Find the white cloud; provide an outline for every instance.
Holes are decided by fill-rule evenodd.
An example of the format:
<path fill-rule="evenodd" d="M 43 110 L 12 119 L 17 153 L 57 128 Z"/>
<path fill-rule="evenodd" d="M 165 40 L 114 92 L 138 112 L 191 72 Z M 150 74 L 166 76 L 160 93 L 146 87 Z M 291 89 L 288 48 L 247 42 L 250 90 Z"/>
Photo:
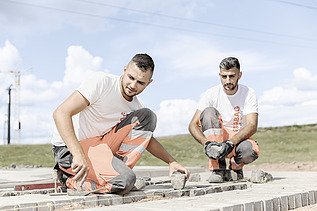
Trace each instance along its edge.
<path fill-rule="evenodd" d="M 263 95 L 259 98 L 260 110 L 260 126 L 266 127 L 269 126 L 279 126 L 286 125 L 301 124 L 316 123 L 317 105 L 317 85 L 316 87 L 317 79 L 317 75 L 315 75 L 310 71 L 304 68 L 298 68 L 293 71 L 293 78 L 286 80 L 285 83 L 280 86 L 272 88 L 263 92 Z"/>
<path fill-rule="evenodd" d="M 20 121 L 22 126 L 20 143 L 48 143 L 52 133 L 53 124 L 53 120 L 51 116 L 54 109 L 60 103 L 79 85 L 81 81 L 94 71 L 101 71 L 102 62 L 103 60 L 97 56 L 93 56 L 81 46 L 70 46 L 67 51 L 65 70 L 63 81 L 55 81 L 51 83 L 45 80 L 38 78 L 34 74 L 22 73 L 21 75 L 20 98 L 20 104 L 19 111 L 16 102 L 16 88 L 14 85 L 11 94 L 11 99 L 12 103 L 11 112 L 12 143 L 18 143 L 18 137 L 19 133 L 17 132 L 18 118 L 17 112 L 20 111 Z M 20 60 L 18 51 L 11 43 L 7 41 L 4 47 L 0 49 L 0 56 L 1 53 L 6 55 L 6 59 L 0 60 L 0 64 L 4 67 L 9 67 L 16 64 Z M 3 124 L 3 128 L 7 127 L 5 123 L 7 119 L 7 108 L 8 96 L 7 91 L 0 93 L 1 98 L 3 102 L 0 108 L 1 113 L 0 118 L 0 124 Z M 14 84 L 14 77 L 5 77 L 8 83 Z M 5 143 L 6 131 L 1 130 L 0 135 Z M 2 86 L 2 90 L 8 88 Z"/>
<path fill-rule="evenodd" d="M 241 68 L 243 72 L 256 71 L 266 71 L 273 67 L 280 66 L 279 62 L 271 61 L 266 62 L 268 59 L 254 52 L 244 51 L 234 51 L 228 52 L 227 50 L 223 50 L 215 43 L 206 38 L 190 36 L 180 35 L 161 43 L 156 47 L 155 51 L 164 61 L 169 63 L 168 70 L 169 68 L 169 79 L 172 80 L 182 78 L 204 78 L 207 76 L 214 76 L 219 74 L 219 63 L 225 58 L 230 56 L 237 57 L 241 63 Z M 264 63 L 269 64 L 264 67 L 257 64 Z M 166 46 L 168 46 L 168 51 L 166 51 Z"/>
<path fill-rule="evenodd" d="M 70 46 L 67 51 L 68 53 L 66 59 L 66 68 L 64 77 L 63 82 L 65 85 L 72 86 L 70 85 L 75 86 L 79 85 L 81 81 L 89 76 L 92 72 L 97 71 L 101 71 L 101 67 L 103 60 L 101 57 L 95 57 L 93 56 L 86 50 L 81 46 Z"/>
<path fill-rule="evenodd" d="M 162 136 L 188 133 L 188 130 L 187 130 L 189 122 L 194 114 L 196 110 L 196 102 L 190 99 L 174 99 L 172 100 L 165 100 L 160 103 L 160 107 L 157 113 L 158 122 L 157 123 L 157 127 L 155 131 L 155 135 Z"/>

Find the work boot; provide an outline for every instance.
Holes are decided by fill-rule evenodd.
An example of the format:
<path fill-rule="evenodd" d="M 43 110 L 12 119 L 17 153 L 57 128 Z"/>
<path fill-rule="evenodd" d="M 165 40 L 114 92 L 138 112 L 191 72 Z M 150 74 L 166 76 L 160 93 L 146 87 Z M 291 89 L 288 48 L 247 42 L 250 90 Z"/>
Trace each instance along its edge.
<path fill-rule="evenodd" d="M 243 169 L 238 169 L 240 170 L 233 170 L 237 175 L 237 180 L 240 180 L 244 179 Z"/>
<path fill-rule="evenodd" d="M 224 175 L 225 171 L 224 173 L 225 170 L 211 170 L 211 172 L 210 176 L 208 180 L 209 183 L 223 183 L 224 181 Z"/>
<path fill-rule="evenodd" d="M 71 176 L 70 175 L 66 173 L 59 169 L 57 169 L 57 177 L 58 181 L 62 184 L 61 185 L 66 187 L 66 183 L 67 179 Z"/>

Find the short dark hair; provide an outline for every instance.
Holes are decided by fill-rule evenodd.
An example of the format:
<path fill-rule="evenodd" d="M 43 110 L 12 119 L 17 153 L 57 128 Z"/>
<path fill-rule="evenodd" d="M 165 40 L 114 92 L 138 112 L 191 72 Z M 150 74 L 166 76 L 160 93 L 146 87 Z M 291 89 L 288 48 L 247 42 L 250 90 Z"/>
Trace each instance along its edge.
<path fill-rule="evenodd" d="M 234 57 L 228 57 L 224 59 L 223 59 L 220 64 L 219 67 L 221 69 L 229 70 L 230 69 L 235 67 L 240 70 L 240 64 L 238 59 Z"/>
<path fill-rule="evenodd" d="M 131 61 L 135 63 L 139 69 L 140 68 L 143 71 L 145 71 L 150 70 L 153 74 L 154 70 L 154 65 L 155 67 L 153 59 L 147 54 L 136 54 L 132 59 Z"/>

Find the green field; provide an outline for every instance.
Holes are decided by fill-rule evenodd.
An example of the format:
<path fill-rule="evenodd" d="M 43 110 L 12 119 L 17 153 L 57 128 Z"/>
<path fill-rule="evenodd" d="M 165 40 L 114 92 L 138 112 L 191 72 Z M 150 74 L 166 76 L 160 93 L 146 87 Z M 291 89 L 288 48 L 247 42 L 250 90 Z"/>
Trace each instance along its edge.
<path fill-rule="evenodd" d="M 283 127 L 260 128 L 253 138 L 259 143 L 261 149 L 260 156 L 254 163 L 256 164 L 269 163 L 277 163 L 282 162 L 286 163 L 299 162 L 304 162 L 317 161 L 317 124 L 312 124 L 308 125 L 299 125 Z M 50 144 L 44 144 L 42 145 L 4 145 L 0 146 L 0 167 L 10 166 L 13 163 L 19 166 L 34 165 L 36 166 L 49 167 L 53 166 L 54 162 Z M 190 135 L 180 135 L 176 136 L 163 137 L 157 138 L 160 142 L 175 159 L 185 166 L 206 166 L 207 162 L 206 157 L 203 152 L 202 146 L 195 141 Z M 146 152 L 137 165 L 165 165 L 164 163 Z"/>

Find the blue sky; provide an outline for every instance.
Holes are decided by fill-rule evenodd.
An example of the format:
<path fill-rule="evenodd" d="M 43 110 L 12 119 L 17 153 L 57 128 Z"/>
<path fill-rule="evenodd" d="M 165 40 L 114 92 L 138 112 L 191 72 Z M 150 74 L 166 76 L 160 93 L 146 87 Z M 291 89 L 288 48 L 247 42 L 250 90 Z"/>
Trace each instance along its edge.
<path fill-rule="evenodd" d="M 51 115 L 55 107 L 76 88 L 81 81 L 94 71 L 103 71 L 118 75 L 122 73 L 123 68 L 135 53 L 149 53 L 153 58 L 156 65 L 153 82 L 140 96 L 146 105 L 158 114 L 158 123 L 155 135 L 160 136 L 188 133 L 187 126 L 194 112 L 201 93 L 210 87 L 219 83 L 218 64 L 224 57 L 233 56 L 239 58 L 243 75 L 240 82 L 256 90 L 260 106 L 259 127 L 316 123 L 317 105 L 317 65 L 316 61 L 317 49 L 317 2 L 312 0 L 238 0 L 174 0 L 170 1 L 150 0 L 121 0 L 111 1 L 89 0 L 31 0 L 27 1 L 17 0 L 0 0 L 0 144 L 5 143 L 8 96 L 7 88 L 15 82 L 14 74 L 7 71 L 21 71 L 20 102 L 20 118 L 22 126 L 19 140 L 16 128 L 17 116 L 17 89 L 13 86 L 12 97 L 13 102 L 12 115 L 12 143 L 49 143 L 52 132 L 53 122 Z"/>

